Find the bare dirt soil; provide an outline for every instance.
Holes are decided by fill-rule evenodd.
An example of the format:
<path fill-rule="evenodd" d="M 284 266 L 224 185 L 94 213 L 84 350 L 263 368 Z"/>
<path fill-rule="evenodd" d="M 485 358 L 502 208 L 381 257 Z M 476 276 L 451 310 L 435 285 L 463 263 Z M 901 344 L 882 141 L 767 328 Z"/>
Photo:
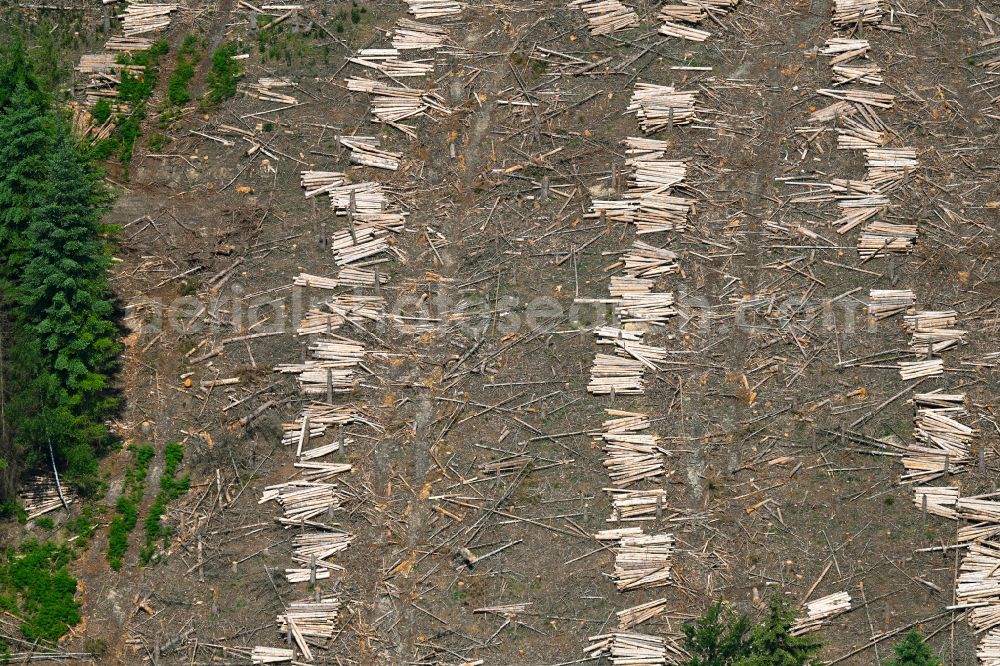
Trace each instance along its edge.
<path fill-rule="evenodd" d="M 102 532 L 77 566 L 87 620 L 70 641 L 103 640 L 101 663 L 246 663 L 253 645 L 282 646 L 274 618 L 288 602 L 310 596 L 306 586 L 285 583 L 294 531 L 277 525 L 275 504 L 257 504 L 263 487 L 293 478 L 294 450 L 280 445 L 281 424 L 296 420 L 304 402 L 293 377 L 272 372 L 274 364 L 302 362 L 309 341 L 295 334 L 294 314 L 329 293 L 290 286 L 296 274 L 336 275 L 327 238 L 346 224 L 320 199 L 305 199 L 298 180 L 303 169 L 334 170 L 387 185 L 408 217 L 383 292 L 391 314 L 427 318 L 415 331 L 394 323 L 337 331 L 374 351 L 355 391 L 336 400 L 358 405 L 378 428 L 350 426 L 341 459 L 354 467 L 337 481 L 350 498 L 330 520 L 356 536 L 323 589 L 344 602 L 336 633 L 316 663 L 431 664 L 483 659 L 485 664 L 582 664 L 588 638 L 615 627 L 614 612 L 661 596 L 669 610 L 641 630 L 669 636 L 718 597 L 751 611 L 776 591 L 795 604 L 841 590 L 851 593 L 854 609 L 821 629 L 825 661 L 850 665 L 877 663 L 891 652 L 892 638 L 864 648 L 883 633 L 916 624 L 949 664 L 974 664 L 976 638 L 952 604 L 957 559 L 954 544 L 955 521 L 921 516 L 897 458 L 869 455 L 844 432 L 911 440 L 913 409 L 896 368 L 908 342 L 898 317 L 872 325 L 864 308 L 869 289 L 912 289 L 922 310 L 956 309 L 968 343 L 943 354 L 948 371 L 919 388 L 966 392 L 986 465 L 944 479 L 968 495 L 994 491 L 997 477 L 996 376 L 986 354 L 997 349 L 997 113 L 976 83 L 985 77 L 971 56 L 982 34 L 971 3 L 917 1 L 896 7 L 897 32 L 863 29 L 897 106 L 882 113 L 897 146 L 916 147 L 921 168 L 893 197 L 893 216 L 919 225 L 913 254 L 862 261 L 855 250 L 857 231 L 838 237 L 833 206 L 789 204 L 789 177 L 863 178 L 861 151 L 838 151 L 832 128 L 807 142 L 810 109 L 828 104 L 813 91 L 829 87 L 829 62 L 814 50 L 833 35 L 829 2 L 743 1 L 702 44 L 657 36 L 656 3 L 637 2 L 642 26 L 607 37 L 589 36 L 583 13 L 561 1 L 473 2 L 449 28 L 451 44 L 434 53 L 434 76 L 402 82 L 439 91 L 453 113 L 410 122 L 417 138 L 371 121 L 369 95 L 346 91 L 344 77 L 370 74 L 345 59 L 359 47 L 388 45 L 384 34 L 407 9 L 397 1 L 370 3 L 360 23 L 336 30 L 339 1 L 308 3 L 308 15 L 329 30 L 291 36 L 277 57 L 263 58 L 248 27 L 254 12 L 237 2 L 186 6 L 169 32 L 172 43 L 196 28 L 216 43 L 243 38 L 247 82 L 290 76 L 297 107 L 238 96 L 215 109 L 190 111 L 165 130 L 152 117 L 145 136 L 163 132 L 173 139 L 159 150 L 139 150 L 110 220 L 123 226 L 114 286 L 133 314 L 122 381 L 128 407 L 118 428 L 127 441 L 183 441 L 193 490 L 168 513 L 175 537 L 157 565 L 137 567 L 139 529 L 121 573 L 106 570 Z M 648 339 L 671 353 L 642 396 L 593 397 L 585 391 L 595 351 L 593 326 L 611 321 L 610 308 L 574 302 L 574 298 L 606 298 L 610 267 L 635 238 L 632 227 L 585 217 L 592 199 L 613 194 L 612 165 L 624 164 L 623 138 L 642 134 L 626 107 L 637 81 L 699 91 L 700 122 L 659 133 L 672 158 L 690 161 L 691 228 L 651 237 L 680 254 L 681 273 L 658 280 L 657 290 L 675 292 L 681 313 Z M 592 439 L 609 408 L 647 413 L 668 454 L 667 509 L 646 530 L 672 532 L 677 540 L 674 586 L 620 594 L 611 580 L 614 553 L 591 535 L 610 526 L 603 451 Z M 336 134 L 374 135 L 405 157 L 398 172 L 350 166 Z M 224 124 L 248 129 L 277 158 L 247 153 L 248 142 L 219 128 Z M 490 476 L 479 465 L 515 455 L 530 463 Z M 527 611 L 508 617 L 476 609 L 529 602 Z M 109 463 L 113 503 L 127 453 Z M 811 228 L 827 240 L 774 232 L 774 226 Z M 462 553 L 484 554 L 513 544 L 469 567 Z M 201 389 L 203 381 L 235 377 L 240 383 Z M 147 503 L 156 492 L 157 469 L 147 484 Z M 267 330 L 278 334 L 224 342 Z"/>

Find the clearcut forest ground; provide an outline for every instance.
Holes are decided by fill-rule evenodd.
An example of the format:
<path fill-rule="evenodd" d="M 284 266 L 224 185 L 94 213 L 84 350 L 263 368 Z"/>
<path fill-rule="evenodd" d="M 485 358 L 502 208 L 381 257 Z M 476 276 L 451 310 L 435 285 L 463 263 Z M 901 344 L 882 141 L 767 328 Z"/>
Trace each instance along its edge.
<path fill-rule="evenodd" d="M 909 358 L 900 317 L 871 324 L 864 309 L 869 289 L 913 289 L 920 310 L 956 309 L 968 343 L 943 353 L 947 373 L 920 383 L 921 391 L 965 392 L 985 463 L 944 479 L 967 495 L 995 491 L 999 470 L 994 362 L 1000 295 L 996 266 L 1000 112 L 976 83 L 986 77 L 972 56 L 984 32 L 970 1 L 892 2 L 900 32 L 863 29 L 897 105 L 881 115 L 896 134 L 891 145 L 915 147 L 921 166 L 893 196 L 893 218 L 916 222 L 921 233 L 912 254 L 864 261 L 856 253 L 857 230 L 837 236 L 835 206 L 789 204 L 793 178 L 863 178 L 862 152 L 837 150 L 833 125 L 810 141 L 810 110 L 829 103 L 814 91 L 829 87 L 829 60 L 814 53 L 834 32 L 828 2 L 742 1 L 703 44 L 657 36 L 656 2 L 637 1 L 642 26 L 607 37 L 590 37 L 582 12 L 560 1 L 470 2 L 436 55 L 433 76 L 404 82 L 436 89 L 452 112 L 410 122 L 415 138 L 371 121 L 369 94 L 347 92 L 344 78 L 369 72 L 345 59 L 359 48 L 387 46 L 386 32 L 407 9 L 401 1 L 368 3 L 359 23 L 335 28 L 343 2 L 307 1 L 307 13 L 329 31 L 279 36 L 269 57 L 247 30 L 253 13 L 236 1 L 184 4 L 166 36 L 174 46 L 195 30 L 214 45 L 242 38 L 246 83 L 289 76 L 296 107 L 238 95 L 203 113 L 195 104 L 165 129 L 151 113 L 127 179 L 113 168 L 108 177 L 124 187 L 108 220 L 123 226 L 113 284 L 124 304 L 184 302 L 167 325 L 159 328 L 150 307 L 134 310 L 121 381 L 128 405 L 116 429 L 127 442 L 184 440 L 193 490 L 167 513 L 176 533 L 160 563 L 138 567 L 139 529 L 120 572 L 108 570 L 104 528 L 73 567 L 81 582 L 85 622 L 73 631 L 66 649 L 97 638 L 108 646 L 100 663 L 163 663 L 243 663 L 254 645 L 282 646 L 274 616 L 308 589 L 284 582 L 294 531 L 277 525 L 275 503 L 257 504 L 264 487 L 293 478 L 294 449 L 280 445 L 281 425 L 295 420 L 304 402 L 293 376 L 273 372 L 275 364 L 302 362 L 307 344 L 291 322 L 301 304 L 330 294 L 290 286 L 299 272 L 332 277 L 337 269 L 325 240 L 346 224 L 319 199 L 305 199 L 298 177 L 303 169 L 336 170 L 390 186 L 408 221 L 393 245 L 403 258 L 382 265 L 388 309 L 424 326 L 374 325 L 337 331 L 372 350 L 355 391 L 336 400 L 357 404 L 377 427 L 349 426 L 340 460 L 354 467 L 337 481 L 350 498 L 331 519 L 355 537 L 323 589 L 344 601 L 336 635 L 317 663 L 575 664 L 591 637 L 615 626 L 614 612 L 662 596 L 669 610 L 641 630 L 669 635 L 720 596 L 749 611 L 774 591 L 793 602 L 847 590 L 856 608 L 822 628 L 823 659 L 834 662 L 891 630 L 917 623 L 948 664 L 974 664 L 976 639 L 960 613 L 951 612 L 957 553 L 920 550 L 955 543 L 956 522 L 920 514 L 898 458 L 869 455 L 840 431 L 911 441 L 913 409 L 895 365 Z M 699 91 L 699 123 L 658 132 L 673 159 L 690 160 L 688 193 L 697 203 L 688 230 L 644 237 L 679 254 L 680 273 L 658 279 L 657 290 L 674 292 L 680 314 L 646 337 L 670 353 L 641 396 L 593 397 L 585 390 L 596 351 L 592 327 L 612 321 L 610 310 L 574 298 L 606 298 L 610 267 L 635 238 L 632 227 L 586 217 L 592 199 L 613 196 L 612 165 L 624 163 L 623 138 L 642 134 L 626 108 L 637 81 Z M 614 555 L 591 535 L 610 526 L 603 452 L 587 433 L 599 430 L 606 408 L 644 412 L 667 452 L 668 506 L 646 529 L 675 534 L 674 586 L 621 594 L 611 579 Z M 375 135 L 404 158 L 397 172 L 350 166 L 334 135 Z M 251 130 L 275 157 L 247 153 L 248 143 L 219 130 L 223 123 Z M 107 459 L 112 507 L 129 453 Z M 491 477 L 479 465 L 515 454 L 528 463 Z M 522 601 L 532 605 L 511 620 L 475 609 Z M 224 343 L 220 354 L 195 362 L 224 340 L 273 329 L 281 333 Z M 876 664 L 870 647 L 836 663 Z M 515 543 L 469 568 L 459 550 L 481 555 Z M 154 100 L 162 100 L 174 57 L 171 50 Z M 196 95 L 206 90 L 207 58 L 194 78 Z M 200 382 L 234 377 L 239 383 L 202 390 Z M 159 468 L 146 484 L 146 506 L 153 501 Z M 172 139 L 154 151 L 146 141 L 157 133 Z M 791 231 L 800 225 L 822 236 L 821 241 Z M 877 644 L 879 658 L 888 656 L 892 639 Z M 270 402 L 245 428 L 238 422 Z"/>

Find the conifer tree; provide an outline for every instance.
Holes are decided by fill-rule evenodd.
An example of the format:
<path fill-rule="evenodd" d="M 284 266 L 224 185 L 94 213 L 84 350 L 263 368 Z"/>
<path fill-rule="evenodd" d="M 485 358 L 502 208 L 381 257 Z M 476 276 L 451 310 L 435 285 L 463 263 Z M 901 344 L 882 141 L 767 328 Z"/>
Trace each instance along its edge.
<path fill-rule="evenodd" d="M 685 624 L 682 628 L 684 635 L 684 647 L 690 656 L 686 666 L 729 666 L 737 657 L 748 655 L 749 647 L 747 640 L 750 629 L 750 620 L 746 615 L 738 614 L 719 600 L 714 604 L 699 618 L 692 623 Z"/>
<path fill-rule="evenodd" d="M 82 165 L 73 147 L 64 136 L 48 159 L 46 181 L 42 188 L 42 204 L 38 206 L 24 235 L 31 251 L 20 276 L 18 306 L 22 318 L 39 336 L 42 352 L 52 357 L 55 370 L 62 376 L 68 391 L 85 396 L 107 389 L 105 376 L 113 371 L 119 347 L 115 341 L 116 331 L 112 321 L 113 307 L 103 278 L 110 264 L 104 242 L 100 237 L 100 209 L 94 206 L 96 185 L 92 174 Z"/>
<path fill-rule="evenodd" d="M 942 662 L 932 651 L 920 633 L 915 629 L 911 629 L 895 647 L 896 658 L 887 662 L 885 666 L 941 666 Z"/>
<path fill-rule="evenodd" d="M 12 98 L 15 91 L 22 85 L 27 95 L 27 103 L 37 111 L 44 112 L 48 105 L 48 96 L 34 72 L 34 68 L 29 58 L 23 42 L 19 35 L 15 35 L 0 53 L 0 110 L 6 109 L 14 103 Z M 22 99 L 18 101 L 23 104 L 26 100 Z"/>
<path fill-rule="evenodd" d="M 5 259 L 0 274 L 7 280 L 14 279 L 23 263 L 25 247 L 22 236 L 30 221 L 32 212 L 41 202 L 40 196 L 45 172 L 46 158 L 50 145 L 50 135 L 46 125 L 46 117 L 34 103 L 31 91 L 24 83 L 19 83 L 10 98 L 10 105 L 0 108 L 0 255 Z"/>
<path fill-rule="evenodd" d="M 807 666 L 819 663 L 814 659 L 822 644 L 807 636 L 793 636 L 791 631 L 795 618 L 795 612 L 790 608 L 782 597 L 775 595 L 771 600 L 767 613 L 754 628 L 750 637 L 750 655 L 738 659 L 734 662 L 735 666 Z"/>
<path fill-rule="evenodd" d="M 93 175 L 81 161 L 66 132 L 62 132 L 46 163 L 46 177 L 41 189 L 42 203 L 35 208 L 23 236 L 26 248 L 24 265 L 16 291 L 18 317 L 43 361 L 27 399 L 33 401 L 39 418 L 23 426 L 23 436 L 31 438 L 34 450 L 54 440 L 71 475 L 85 476 L 94 470 L 93 453 L 109 436 L 102 423 L 117 403 L 109 385 L 120 349 L 113 319 L 114 309 L 104 277 L 110 262 L 105 244 L 100 235 L 100 190 Z"/>

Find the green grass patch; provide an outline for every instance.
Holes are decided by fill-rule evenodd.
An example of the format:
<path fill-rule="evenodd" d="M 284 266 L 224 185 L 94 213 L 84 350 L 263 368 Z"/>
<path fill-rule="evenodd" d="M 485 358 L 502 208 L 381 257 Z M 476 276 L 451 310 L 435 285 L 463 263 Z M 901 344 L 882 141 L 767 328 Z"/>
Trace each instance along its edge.
<path fill-rule="evenodd" d="M 218 47 L 212 55 L 212 63 L 208 78 L 208 93 L 205 101 L 207 106 L 216 105 L 236 94 L 238 83 L 242 75 L 242 69 L 238 61 L 234 59 L 238 51 L 238 43 L 231 42 Z"/>
<path fill-rule="evenodd" d="M 191 98 L 189 87 L 191 82 L 195 75 L 196 66 L 201 58 L 201 40 L 199 36 L 194 34 L 189 34 L 184 39 L 178 53 L 176 67 L 168 83 L 168 99 L 170 104 L 177 106 L 184 106 Z"/>
<path fill-rule="evenodd" d="M 75 598 L 76 580 L 70 575 L 67 566 L 75 555 L 68 546 L 47 542 L 28 541 L 22 544 L 19 549 L 9 549 L 0 556 L 0 607 L 21 619 L 20 631 L 28 641 L 40 641 L 55 642 L 71 627 L 80 621 L 79 605 Z"/>
<path fill-rule="evenodd" d="M 155 449 L 149 445 L 142 445 L 134 448 L 135 460 L 126 470 L 123 492 L 116 504 L 114 517 L 109 530 L 107 559 L 112 569 L 119 570 L 123 564 L 123 559 L 128 547 L 128 536 L 138 523 L 138 509 L 143 496 L 149 464 L 155 454 Z"/>
<path fill-rule="evenodd" d="M 183 458 L 183 448 L 180 443 L 173 442 L 166 446 L 164 454 L 165 458 L 164 471 L 160 478 L 159 491 L 155 500 L 145 520 L 146 544 L 140 555 L 140 562 L 144 565 L 155 561 L 157 553 L 158 544 L 166 545 L 172 533 L 172 529 L 163 523 L 162 519 L 170 502 L 178 498 L 188 491 L 190 484 L 189 477 L 185 475 L 181 477 L 177 477 L 177 471 Z"/>

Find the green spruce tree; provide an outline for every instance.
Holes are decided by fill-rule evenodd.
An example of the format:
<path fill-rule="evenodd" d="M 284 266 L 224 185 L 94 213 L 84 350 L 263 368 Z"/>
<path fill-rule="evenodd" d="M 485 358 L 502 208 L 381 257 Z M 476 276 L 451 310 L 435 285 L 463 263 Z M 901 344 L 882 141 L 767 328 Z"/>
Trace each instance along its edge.
<path fill-rule="evenodd" d="M 941 666 L 942 662 L 932 651 L 922 636 L 916 629 L 911 629 L 895 647 L 896 658 L 886 662 L 886 666 Z"/>
<path fill-rule="evenodd" d="M 114 311 L 105 276 L 110 263 L 100 224 L 102 193 L 93 174 L 81 160 L 65 131 L 48 157 L 41 193 L 42 203 L 35 208 L 23 236 L 27 252 L 16 290 L 18 318 L 43 361 L 25 399 L 34 402 L 38 418 L 24 424 L 24 436 L 32 440 L 30 449 L 47 448 L 49 441 L 55 442 L 69 475 L 83 480 L 97 470 L 93 453 L 108 441 L 108 433 L 102 422 L 118 404 L 110 385 L 120 350 L 113 318 Z"/>
<path fill-rule="evenodd" d="M 719 600 L 709 608 L 700 618 L 681 627 L 684 637 L 683 644 L 690 657 L 684 666 L 730 666 L 737 658 L 749 655 L 749 644 L 747 640 L 751 626 L 749 618 L 745 615 L 737 613 Z"/>
<path fill-rule="evenodd" d="M 16 279 L 24 262 L 26 249 L 23 234 L 30 222 L 33 212 L 42 202 L 41 194 L 46 168 L 46 157 L 51 145 L 50 131 L 46 126 L 47 116 L 34 102 L 31 90 L 23 83 L 19 83 L 10 98 L 10 105 L 0 108 L 0 255 L 5 260 L 0 271 L 0 276 L 8 282 Z"/>
<path fill-rule="evenodd" d="M 22 86 L 27 94 L 30 106 L 43 111 L 48 107 L 48 96 L 43 86 L 36 75 L 23 42 L 19 35 L 15 35 L 0 53 L 0 110 L 4 110 L 14 104 L 13 96 L 15 91 Z"/>
<path fill-rule="evenodd" d="M 24 235 L 31 251 L 20 277 L 18 304 L 21 318 L 38 335 L 43 353 L 51 357 L 53 368 L 62 376 L 65 386 L 75 395 L 74 403 L 96 408 L 92 397 L 107 390 L 106 376 L 113 372 L 120 347 L 116 341 L 116 330 L 112 322 L 113 308 L 104 277 L 110 263 L 105 244 L 100 235 L 100 208 L 96 207 L 97 189 L 95 178 L 81 162 L 74 148 L 64 134 L 48 160 L 46 181 L 42 188 L 42 204 L 35 209 L 33 218 Z"/>
<path fill-rule="evenodd" d="M 750 637 L 750 654 L 735 661 L 733 666 L 810 666 L 819 663 L 814 659 L 821 646 L 820 642 L 807 636 L 793 636 L 791 631 L 796 615 L 782 597 L 775 595 L 771 600 L 767 613 L 754 628 Z"/>

